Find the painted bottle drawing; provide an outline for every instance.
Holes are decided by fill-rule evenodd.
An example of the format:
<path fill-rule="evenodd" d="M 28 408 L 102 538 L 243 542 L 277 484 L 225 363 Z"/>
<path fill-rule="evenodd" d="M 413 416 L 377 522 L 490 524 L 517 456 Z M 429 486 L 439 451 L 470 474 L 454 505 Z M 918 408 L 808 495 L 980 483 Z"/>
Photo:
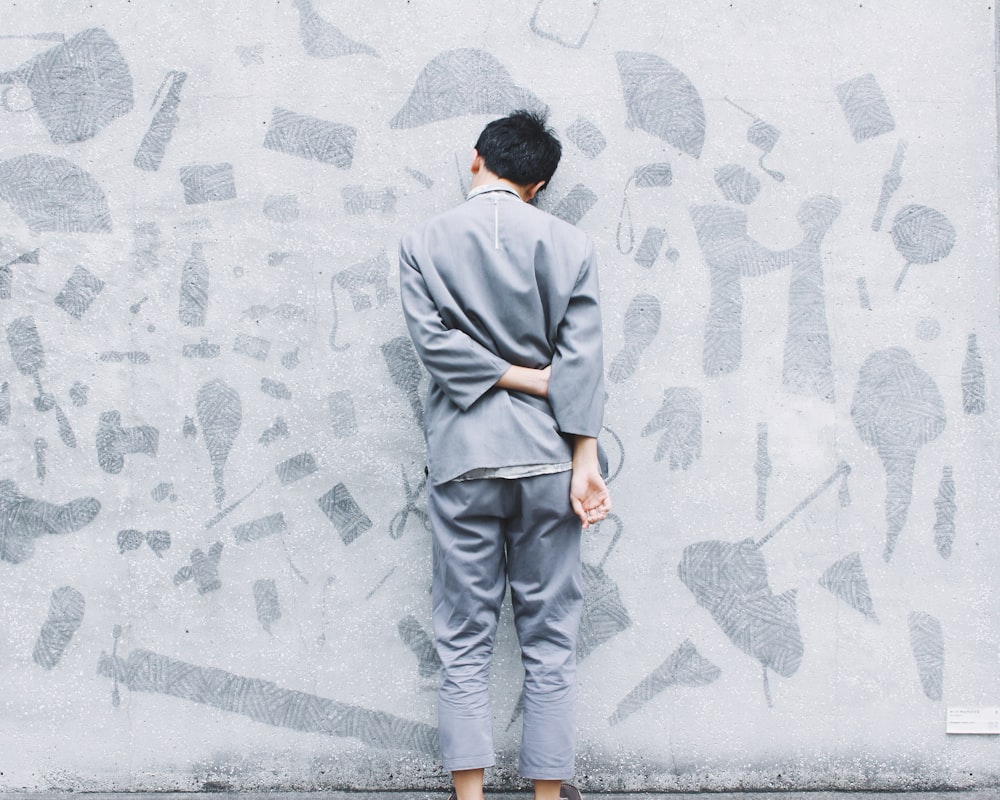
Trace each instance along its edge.
<path fill-rule="evenodd" d="M 209 269 L 203 253 L 204 247 L 201 242 L 194 242 L 191 246 L 191 252 L 182 269 L 178 315 L 180 321 L 184 326 L 199 327 L 205 324 L 208 299 Z"/>
<path fill-rule="evenodd" d="M 149 171 L 158 170 L 165 154 L 166 148 L 180 119 L 177 109 L 180 103 L 180 92 L 187 77 L 187 72 L 173 70 L 168 72 L 157 91 L 152 104 L 154 108 L 162 95 L 163 99 L 155 114 L 134 158 L 134 165 L 138 168 Z"/>

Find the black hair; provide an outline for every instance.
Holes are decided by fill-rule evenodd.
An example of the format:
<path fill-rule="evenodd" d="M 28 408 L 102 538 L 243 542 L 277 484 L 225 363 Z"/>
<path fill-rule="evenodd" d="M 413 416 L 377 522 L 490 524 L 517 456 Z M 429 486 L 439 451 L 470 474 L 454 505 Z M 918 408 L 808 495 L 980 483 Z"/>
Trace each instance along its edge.
<path fill-rule="evenodd" d="M 493 121 L 485 127 L 475 145 L 476 152 L 483 158 L 486 168 L 500 177 L 520 186 L 528 186 L 544 180 L 546 186 L 555 172 L 561 156 L 562 147 L 553 130 L 546 127 L 546 120 L 544 116 L 523 109 L 512 112 L 509 116 Z"/>

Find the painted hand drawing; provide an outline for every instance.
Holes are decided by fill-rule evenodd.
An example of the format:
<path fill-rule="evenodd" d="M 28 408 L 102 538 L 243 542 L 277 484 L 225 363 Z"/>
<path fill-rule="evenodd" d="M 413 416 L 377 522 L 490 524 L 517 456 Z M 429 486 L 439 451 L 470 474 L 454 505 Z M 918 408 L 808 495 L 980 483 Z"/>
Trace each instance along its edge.
<path fill-rule="evenodd" d="M 480 114 L 502 115 L 521 108 L 545 114 L 549 108 L 527 89 L 515 85 L 506 68 L 491 53 L 473 48 L 461 48 L 442 52 L 423 68 L 406 103 L 390 122 L 392 128 L 414 128 L 433 122 L 465 115 Z"/>
<path fill-rule="evenodd" d="M 947 559 L 951 556 L 956 533 L 955 518 L 957 511 L 957 506 L 955 501 L 956 493 L 952 466 L 944 465 L 937 495 L 934 501 L 936 516 L 934 527 L 934 541 L 938 552 L 941 557 Z"/>
<path fill-rule="evenodd" d="M 702 395 L 697 389 L 686 387 L 672 387 L 665 390 L 662 404 L 652 419 L 646 424 L 640 435 L 644 437 L 662 430 L 654 456 L 654 461 L 658 462 L 668 455 L 670 470 L 688 469 L 701 457 L 702 441 Z"/>
<path fill-rule="evenodd" d="M 33 650 L 33 661 L 46 670 L 50 670 L 57 666 L 82 622 L 85 609 L 85 600 L 82 594 L 71 586 L 64 586 L 55 590 L 51 596 L 48 616 L 41 628 Z"/>
<path fill-rule="evenodd" d="M 760 169 L 778 182 L 785 181 L 785 175 L 764 165 L 763 160 L 773 149 L 782 134 L 780 130 L 735 103 L 726 96 L 725 101 L 754 120 L 746 132 L 746 138 L 749 143 L 761 151 L 761 155 L 757 162 Z"/>
<path fill-rule="evenodd" d="M 272 112 L 272 118 L 263 143 L 266 148 L 305 159 L 331 164 L 343 169 L 349 169 L 352 164 L 357 133 L 355 128 L 287 110 L 276 106 Z M 287 212 L 279 212 L 280 221 L 286 221 Z"/>
<path fill-rule="evenodd" d="M 294 690 L 285 689 L 270 681 L 242 676 L 216 668 L 204 667 L 181 661 L 146 650 L 136 649 L 126 659 L 102 653 L 98 663 L 98 673 L 115 681 L 114 698 L 119 681 L 133 692 L 147 692 L 171 696 L 238 714 L 257 722 L 304 732 L 356 739 L 369 746 L 381 749 L 410 751 L 430 755 L 438 754 L 437 729 L 383 712 L 371 710 Z"/>
<path fill-rule="evenodd" d="M 892 131 L 895 127 L 895 121 L 880 86 L 873 75 L 869 73 L 842 83 L 836 87 L 836 93 L 854 140 L 858 143 Z"/>
<path fill-rule="evenodd" d="M 884 557 L 887 562 L 891 559 L 898 537 L 905 524 L 912 497 L 912 486 L 917 453 L 921 447 L 937 438 L 944 429 L 946 421 L 944 402 L 933 378 L 919 367 L 909 352 L 901 348 L 890 348 L 872 353 L 862 365 L 851 409 L 851 415 L 861 440 L 877 449 L 886 474 L 886 516 L 887 526 Z"/>
<path fill-rule="evenodd" d="M 927 698 L 934 701 L 940 701 L 943 696 L 944 670 L 944 643 L 942 627 L 938 619 L 929 614 L 921 612 L 911 612 L 908 617 L 911 647 L 923 691 Z"/>
<path fill-rule="evenodd" d="M 669 187 L 672 183 L 672 170 L 669 163 L 662 162 L 642 165 L 636 168 L 627 181 L 624 190 L 618 225 L 616 229 L 616 241 L 619 252 L 623 254 L 631 254 L 634 244 L 634 230 L 631 209 L 629 202 L 629 190 L 632 185 L 638 188 Z M 623 231 L 627 234 L 626 244 L 623 244 Z"/>
<path fill-rule="evenodd" d="M 15 213 L 23 219 L 32 232 L 97 233 L 109 232 L 113 227 L 105 194 L 96 181 L 87 173 L 68 160 L 58 157 L 32 153 L 0 161 L 0 198 L 11 206 Z"/>
<path fill-rule="evenodd" d="M 581 49 L 597 18 L 600 0 L 538 0 L 529 25 L 532 32 L 543 38 L 573 49 Z"/>
<path fill-rule="evenodd" d="M 683 686 L 698 687 L 707 685 L 717 680 L 721 674 L 721 670 L 700 654 L 690 640 L 685 640 L 666 660 L 629 692 L 609 718 L 609 725 L 616 725 L 641 708 L 659 693 L 671 686 Z"/>
<path fill-rule="evenodd" d="M 706 125 L 704 106 L 700 95 L 687 76 L 667 61 L 650 53 L 622 51 L 615 54 L 622 84 L 627 113 L 626 125 L 629 129 L 636 127 L 662 139 L 695 158 L 700 156 L 705 141 Z"/>
<path fill-rule="evenodd" d="M 859 554 L 855 552 L 839 560 L 826 569 L 819 580 L 819 584 L 840 599 L 872 621 L 878 622 L 868 583 Z"/>
<path fill-rule="evenodd" d="M 115 119 L 131 111 L 133 107 L 132 79 L 127 65 L 118 46 L 102 28 L 91 28 L 36 56 L 16 70 L 0 74 L 0 84 L 23 84 L 30 90 L 34 108 L 51 136 L 53 143 L 60 144 L 79 142 L 93 137 Z"/>
<path fill-rule="evenodd" d="M 907 145 L 906 140 L 900 140 L 897 145 L 890 169 L 884 174 L 880 196 L 872 224 L 872 230 L 877 232 L 881 230 L 882 223 L 892 197 L 902 184 L 902 165 Z"/>
<path fill-rule="evenodd" d="M 920 205 L 907 205 L 896 214 L 891 231 L 893 242 L 897 250 L 907 261 L 894 285 L 894 290 L 898 291 L 909 269 L 912 264 L 929 264 L 940 260 L 950 253 L 956 241 L 955 229 L 945 215 L 934 209 Z"/>
<path fill-rule="evenodd" d="M 228 457 L 241 426 L 242 418 L 242 404 L 238 392 L 221 380 L 218 379 L 205 384 L 199 389 L 196 400 L 196 409 L 203 436 L 211 461 L 215 486 L 214 497 L 216 505 L 220 508 L 226 495 L 224 484 L 224 470 Z"/>
<path fill-rule="evenodd" d="M 640 293 L 633 298 L 624 316 L 624 349 L 614 357 L 608 370 L 609 380 L 613 383 L 620 383 L 632 377 L 638 366 L 641 354 L 649 346 L 659 330 L 661 319 L 661 305 L 659 299 L 650 294 Z"/>
<path fill-rule="evenodd" d="M 128 428 L 122 427 L 120 413 L 115 410 L 100 413 L 99 425 L 96 435 L 96 445 L 99 465 L 107 474 L 119 474 L 125 466 L 125 455 L 141 453 L 155 457 L 158 449 L 159 435 L 158 429 L 152 426 L 144 425 Z"/>
<path fill-rule="evenodd" d="M 62 504 L 55 504 L 22 495 L 14 481 L 5 479 L 0 481 L 0 559 L 15 564 L 28 560 L 34 553 L 34 539 L 43 535 L 58 535 L 77 531 L 91 523 L 101 510 L 101 503 L 94 497 L 78 498 Z"/>
<path fill-rule="evenodd" d="M 300 15 L 300 38 L 306 53 L 315 58 L 332 58 L 354 54 L 364 54 L 377 56 L 376 50 L 367 45 L 350 39 L 337 28 L 318 14 L 315 10 L 311 0 L 292 0 Z"/>
<path fill-rule="evenodd" d="M 762 665 L 765 695 L 768 705 L 772 705 L 768 675 L 768 668 L 783 677 L 791 677 L 799 669 L 804 650 L 797 619 L 796 590 L 792 589 L 777 596 L 772 592 L 761 547 L 837 480 L 845 480 L 851 467 L 843 462 L 834 473 L 758 541 L 748 538 L 736 543 L 714 540 L 699 542 L 685 547 L 678 569 L 679 577 L 733 643 L 746 653 L 757 659 Z"/>
<path fill-rule="evenodd" d="M 155 171 L 159 169 L 175 129 L 180 120 L 177 110 L 180 103 L 180 93 L 187 76 L 186 72 L 171 70 L 167 74 L 157 91 L 152 104 L 154 108 L 162 95 L 162 102 L 154 115 L 149 127 L 142 140 L 133 160 L 135 167 L 148 171 Z"/>

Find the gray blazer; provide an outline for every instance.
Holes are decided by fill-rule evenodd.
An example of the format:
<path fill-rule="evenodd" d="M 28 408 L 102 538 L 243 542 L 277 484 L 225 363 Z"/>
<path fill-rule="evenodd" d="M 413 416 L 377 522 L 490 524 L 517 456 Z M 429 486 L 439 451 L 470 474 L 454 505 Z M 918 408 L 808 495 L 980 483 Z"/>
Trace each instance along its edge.
<path fill-rule="evenodd" d="M 602 335 L 597 268 L 592 240 L 579 229 L 528 204 L 505 190 L 481 193 L 404 234 L 399 245 L 401 298 L 408 328 L 418 354 L 431 377 L 424 420 L 430 478 L 437 485 L 473 469 L 569 462 L 573 446 L 568 433 L 596 437 L 602 426 L 604 403 Z M 493 386 L 511 365 L 539 368 L 552 366 L 547 400 Z"/>

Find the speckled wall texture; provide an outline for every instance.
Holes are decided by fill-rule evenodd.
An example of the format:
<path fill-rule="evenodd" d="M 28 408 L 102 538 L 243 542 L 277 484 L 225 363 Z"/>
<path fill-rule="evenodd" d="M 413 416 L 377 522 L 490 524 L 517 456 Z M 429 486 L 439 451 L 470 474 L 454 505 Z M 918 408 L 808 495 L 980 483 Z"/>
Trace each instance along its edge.
<path fill-rule="evenodd" d="M 396 278 L 396 242 L 407 226 L 463 200 L 474 137 L 488 120 L 519 107 L 545 110 L 564 143 L 563 164 L 539 205 L 589 232 L 600 254 L 609 395 L 603 441 L 611 457 L 615 513 L 584 539 L 587 604 L 580 648 L 579 781 L 586 789 L 642 789 L 980 786 L 1000 781 L 1000 736 L 946 735 L 946 709 L 1000 706 L 998 280 L 994 8 L 972 0 L 736 0 L 346 0 L 2 2 L 0 36 L 0 789 L 441 788 L 448 782 L 436 762 L 435 654 L 429 638 L 429 550 L 420 423 L 427 378 L 404 331 Z M 499 786 L 514 787 L 521 673 L 508 610 L 502 621 L 494 673 Z"/>

